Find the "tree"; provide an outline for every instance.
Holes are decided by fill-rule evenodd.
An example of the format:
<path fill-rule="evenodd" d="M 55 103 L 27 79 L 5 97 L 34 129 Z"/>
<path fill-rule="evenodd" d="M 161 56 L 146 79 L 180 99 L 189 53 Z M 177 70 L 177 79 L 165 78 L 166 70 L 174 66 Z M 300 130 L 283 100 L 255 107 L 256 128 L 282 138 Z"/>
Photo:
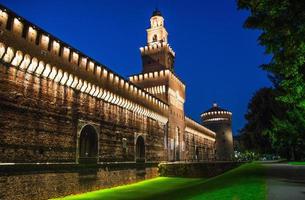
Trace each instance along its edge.
<path fill-rule="evenodd" d="M 277 92 L 272 88 L 262 88 L 256 92 L 250 101 L 248 105 L 248 109 L 245 118 L 248 121 L 240 132 L 240 139 L 244 147 L 249 150 L 262 154 L 270 154 L 275 152 L 272 146 L 272 142 L 268 134 L 268 130 L 273 127 L 272 121 L 274 116 L 281 117 L 282 113 L 281 105 L 279 103 L 275 98 L 276 96 L 275 92 Z"/>
<path fill-rule="evenodd" d="M 276 83 L 277 96 L 276 99 L 282 104 L 285 109 L 284 116 L 278 117 L 274 116 L 272 122 L 272 126 L 268 131 L 274 144 L 283 151 L 287 152 L 288 158 L 293 159 L 295 158 L 300 159 L 305 157 L 303 152 L 305 136 L 304 138 L 305 94 L 305 14 L 304 10 L 305 6 L 305 1 L 295 0 L 237 0 L 238 8 L 250 11 L 250 16 L 245 20 L 244 27 L 252 29 L 257 29 L 261 31 L 258 41 L 261 45 L 265 47 L 266 53 L 272 56 L 272 62 L 262 65 L 262 68 L 271 74 Z"/>

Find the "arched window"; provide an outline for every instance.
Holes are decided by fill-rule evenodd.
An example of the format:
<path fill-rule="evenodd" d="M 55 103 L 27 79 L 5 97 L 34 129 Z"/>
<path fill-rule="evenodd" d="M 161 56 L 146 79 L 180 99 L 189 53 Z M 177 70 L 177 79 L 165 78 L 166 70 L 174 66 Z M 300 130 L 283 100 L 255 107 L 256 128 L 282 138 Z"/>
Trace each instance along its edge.
<path fill-rule="evenodd" d="M 153 37 L 153 42 L 157 42 L 157 36 L 156 33 Z"/>
<path fill-rule="evenodd" d="M 92 125 L 85 125 L 82 129 L 80 134 L 79 141 L 79 162 L 82 163 L 95 163 L 97 162 L 98 154 L 98 136 L 95 129 Z"/>
<path fill-rule="evenodd" d="M 142 136 L 138 136 L 137 140 L 136 141 L 136 162 L 145 162 L 145 147 L 144 138 Z"/>

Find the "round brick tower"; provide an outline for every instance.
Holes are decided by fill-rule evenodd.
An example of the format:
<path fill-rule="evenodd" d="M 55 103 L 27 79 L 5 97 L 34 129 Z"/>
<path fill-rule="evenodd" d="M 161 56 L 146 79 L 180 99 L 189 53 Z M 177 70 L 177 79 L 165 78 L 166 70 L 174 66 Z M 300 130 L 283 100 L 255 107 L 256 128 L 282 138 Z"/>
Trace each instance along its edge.
<path fill-rule="evenodd" d="M 216 159 L 219 160 L 231 160 L 233 157 L 233 140 L 231 124 L 232 117 L 232 113 L 227 110 L 221 108 L 215 103 L 214 103 L 212 108 L 206 111 L 201 114 L 202 123 L 203 125 L 216 133 L 216 139 L 215 143 L 216 149 Z"/>

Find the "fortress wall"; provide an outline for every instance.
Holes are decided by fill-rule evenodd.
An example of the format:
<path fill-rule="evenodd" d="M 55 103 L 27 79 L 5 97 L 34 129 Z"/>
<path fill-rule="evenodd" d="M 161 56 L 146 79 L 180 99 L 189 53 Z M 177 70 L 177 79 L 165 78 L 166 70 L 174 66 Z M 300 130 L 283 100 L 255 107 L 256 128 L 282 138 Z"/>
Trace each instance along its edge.
<path fill-rule="evenodd" d="M 13 166 L 9 167 L 14 173 L 4 173 L 0 172 L 0 200 L 22 200 L 26 199 L 37 200 L 44 200 L 52 198 L 61 197 L 73 194 L 77 194 L 96 190 L 106 188 L 132 183 L 158 176 L 158 171 L 157 164 L 152 164 L 149 166 L 127 163 L 125 164 L 99 165 L 94 167 L 87 166 L 86 168 L 82 168 L 78 165 L 62 166 L 54 166 L 56 170 L 51 170 L 44 166 L 41 166 L 42 170 L 33 165 L 29 165 L 28 167 L 22 166 Z M 17 167 L 24 167 L 21 173 L 17 171 Z M 36 170 L 25 171 L 32 166 Z"/>
<path fill-rule="evenodd" d="M 0 64 L 0 119 L 1 123 L 0 136 L 0 162 L 4 163 L 11 162 L 76 162 L 76 155 L 77 133 L 83 124 L 92 124 L 99 128 L 99 144 L 100 148 L 99 157 L 99 161 L 134 161 L 134 154 L 135 150 L 134 146 L 136 137 L 141 134 L 144 136 L 146 145 L 146 160 L 164 160 L 163 148 L 164 129 L 163 124 L 157 121 L 135 113 L 113 104 L 102 101 L 94 97 L 61 85 L 53 81 L 24 72 L 3 64 Z M 127 150 L 123 149 L 122 144 L 122 138 L 127 138 Z"/>

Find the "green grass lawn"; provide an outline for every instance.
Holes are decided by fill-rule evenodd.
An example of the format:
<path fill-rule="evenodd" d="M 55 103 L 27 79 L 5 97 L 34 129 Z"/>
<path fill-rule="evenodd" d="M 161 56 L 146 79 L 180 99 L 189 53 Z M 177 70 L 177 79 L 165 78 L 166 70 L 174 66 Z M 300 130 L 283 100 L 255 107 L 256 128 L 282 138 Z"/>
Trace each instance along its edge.
<path fill-rule="evenodd" d="M 266 185 L 264 175 L 264 167 L 257 163 L 253 163 L 249 164 L 245 164 L 239 167 L 214 178 L 206 179 L 175 178 L 163 177 L 159 177 L 154 179 L 148 180 L 133 184 L 107 189 L 66 197 L 60 199 L 67 200 L 87 200 L 108 199 L 112 200 L 121 199 L 154 199 L 158 200 L 167 199 L 173 200 L 180 199 L 191 199 L 195 200 L 199 199 L 216 200 L 264 200 L 266 197 Z"/>
<path fill-rule="evenodd" d="M 305 165 L 305 162 L 290 162 L 287 164 L 296 165 Z"/>

